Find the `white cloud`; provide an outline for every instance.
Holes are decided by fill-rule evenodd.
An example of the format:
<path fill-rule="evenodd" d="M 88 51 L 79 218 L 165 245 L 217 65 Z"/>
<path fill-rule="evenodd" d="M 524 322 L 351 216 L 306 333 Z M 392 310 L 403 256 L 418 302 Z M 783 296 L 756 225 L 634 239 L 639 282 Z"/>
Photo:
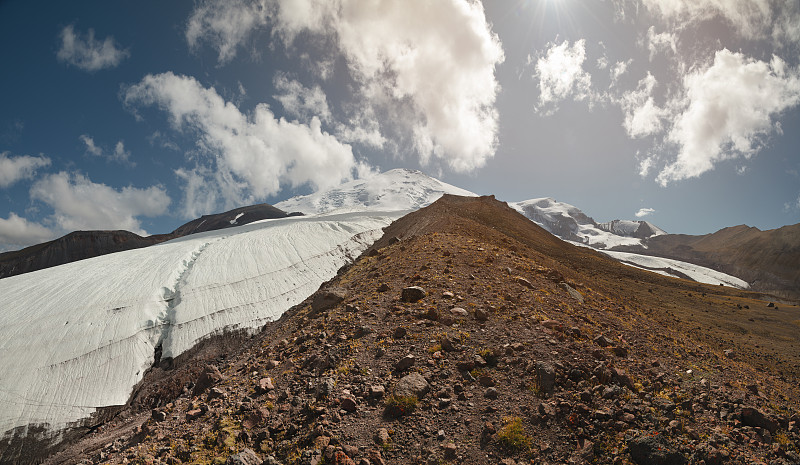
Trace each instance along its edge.
<path fill-rule="evenodd" d="M 558 102 L 571 97 L 577 101 L 585 100 L 591 96 L 591 76 L 582 68 L 586 57 L 585 46 L 585 40 L 581 39 L 577 41 L 572 45 L 566 40 L 560 44 L 550 43 L 544 56 L 539 57 L 536 61 L 534 77 L 538 79 L 540 93 L 538 110 L 548 114 L 556 110 Z M 533 62 L 533 58 L 529 57 L 529 62 Z"/>
<path fill-rule="evenodd" d="M 326 96 L 323 90 L 318 85 L 311 88 L 307 88 L 297 81 L 288 79 L 286 75 L 279 73 L 274 77 L 274 84 L 279 94 L 272 96 L 281 103 L 286 113 L 299 119 L 304 122 L 310 121 L 313 116 L 317 116 L 323 123 L 329 123 L 332 119 Z"/>
<path fill-rule="evenodd" d="M 123 229 L 142 235 L 147 234 L 141 227 L 139 217 L 153 217 L 163 215 L 170 203 L 170 198 L 162 187 L 154 186 L 142 189 L 130 186 L 117 190 L 104 184 L 93 183 L 88 177 L 80 174 L 60 172 L 48 176 L 38 181 L 31 187 L 30 195 L 33 200 L 41 201 L 53 208 L 55 213 L 48 219 L 62 231 L 87 230 Z"/>
<path fill-rule="evenodd" d="M 25 179 L 32 179 L 37 169 L 51 165 L 51 161 L 48 157 L 42 156 L 35 157 L 26 155 L 13 157 L 9 157 L 9 152 L 0 152 L 0 188 L 7 188 L 19 181 Z"/>
<path fill-rule="evenodd" d="M 39 224 L 31 222 L 26 219 L 19 216 L 13 212 L 11 212 L 8 219 L 0 218 L 0 252 L 7 250 L 16 249 L 44 242 L 52 239 L 56 236 L 51 230 Z"/>
<path fill-rule="evenodd" d="M 177 130 L 196 133 L 198 148 L 214 157 L 214 170 L 197 170 L 190 176 L 188 170 L 178 174 L 189 186 L 200 175 L 213 184 L 218 199 L 224 201 L 226 208 L 238 207 L 244 202 L 277 194 L 285 184 L 294 187 L 309 184 L 316 188 L 330 187 L 352 178 L 352 171 L 356 165 L 350 146 L 339 142 L 335 137 L 321 130 L 321 122 L 315 115 L 307 125 L 276 118 L 267 105 L 259 103 L 251 114 L 243 114 L 233 103 L 224 101 L 213 88 L 205 88 L 193 78 L 169 73 L 146 76 L 138 83 L 123 91 L 126 106 L 155 105 L 168 113 L 171 125 Z"/>
<path fill-rule="evenodd" d="M 125 149 L 123 141 L 118 141 L 115 145 L 113 150 L 106 154 L 102 147 L 98 146 L 92 137 L 85 134 L 78 137 L 85 144 L 87 153 L 99 157 L 104 157 L 110 161 L 114 161 L 131 166 L 136 166 L 130 159 L 131 152 Z"/>
<path fill-rule="evenodd" d="M 683 83 L 685 95 L 683 107 L 668 135 L 668 140 L 678 146 L 677 159 L 661 171 L 656 180 L 664 186 L 670 182 L 697 176 L 712 169 L 716 163 L 722 160 L 740 157 L 748 158 L 759 151 L 763 139 L 774 130 L 773 117 L 800 103 L 800 70 L 787 69 L 786 64 L 776 56 L 768 63 L 747 58 L 741 53 L 734 53 L 724 49 L 717 52 L 712 65 L 692 72 L 685 76 Z"/>
<path fill-rule="evenodd" d="M 647 45 L 650 53 L 649 58 L 652 61 L 657 54 L 665 50 L 670 50 L 674 56 L 677 52 L 677 36 L 675 33 L 667 32 L 655 33 L 655 27 L 651 26 L 648 30 L 647 35 Z"/>
<path fill-rule="evenodd" d="M 654 76 L 648 72 L 647 76 L 638 82 L 637 89 L 623 94 L 619 102 L 625 114 L 623 125 L 629 136 L 633 138 L 642 137 L 659 133 L 662 129 L 662 119 L 668 116 L 666 110 L 658 107 L 655 103 L 652 94 L 657 82 Z"/>
<path fill-rule="evenodd" d="M 203 0 L 197 4 L 187 24 L 185 36 L 191 50 L 197 50 L 201 42 L 207 42 L 218 51 L 218 60 L 219 64 L 225 64 L 235 57 L 237 47 L 248 39 L 256 29 L 266 25 L 272 8 L 271 1 L 267 0 Z"/>
<path fill-rule="evenodd" d="M 108 36 L 101 42 L 94 38 L 94 29 L 89 29 L 84 39 L 75 31 L 73 25 L 68 25 L 61 32 L 62 45 L 56 55 L 59 60 L 75 66 L 83 70 L 91 72 L 106 68 L 112 68 L 118 66 L 122 60 L 129 56 L 129 52 L 125 49 L 118 49 L 112 36 Z"/>
<path fill-rule="evenodd" d="M 481 166 L 494 154 L 497 144 L 498 116 L 494 106 L 499 86 L 495 77 L 495 67 L 505 59 L 499 39 L 487 23 L 481 3 L 467 0 L 410 0 L 402 2 L 383 0 L 364 2 L 357 0 L 272 0 L 254 4 L 217 0 L 203 2 L 194 12 L 187 28 L 187 39 L 191 45 L 204 40 L 210 41 L 220 53 L 220 62 L 229 59 L 254 30 L 268 23 L 273 27 L 273 32 L 289 46 L 300 33 L 325 36 L 338 54 L 343 57 L 354 83 L 353 97 L 361 108 L 355 114 L 360 115 L 369 107 L 380 116 L 381 135 L 370 128 L 346 128 L 354 135 L 365 134 L 373 144 L 389 133 L 397 136 L 397 140 L 409 140 L 423 164 L 438 158 L 455 171 L 469 171 Z M 317 62 L 334 63 L 321 56 Z"/>
<path fill-rule="evenodd" d="M 655 212 L 656 211 L 652 208 L 640 208 L 635 214 L 636 218 L 641 218 L 649 215 Z"/>
<path fill-rule="evenodd" d="M 627 72 L 628 66 L 632 63 L 632 59 L 625 61 L 619 61 L 615 63 L 614 67 L 610 70 L 610 74 L 611 82 L 610 86 L 615 86 L 618 82 L 621 77 Z"/>
<path fill-rule="evenodd" d="M 89 136 L 84 134 L 78 137 L 86 146 L 86 151 L 90 154 L 96 156 L 102 156 L 103 152 L 101 148 L 96 145 L 93 138 Z"/>

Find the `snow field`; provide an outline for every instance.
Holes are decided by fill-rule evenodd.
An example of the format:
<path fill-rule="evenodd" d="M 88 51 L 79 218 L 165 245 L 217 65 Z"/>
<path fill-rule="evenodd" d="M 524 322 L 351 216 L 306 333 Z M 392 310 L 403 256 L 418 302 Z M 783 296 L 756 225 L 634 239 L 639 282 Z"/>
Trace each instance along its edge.
<path fill-rule="evenodd" d="M 98 407 L 125 404 L 133 387 L 153 363 L 155 347 L 162 343 L 163 357 L 175 357 L 203 338 L 228 328 L 258 328 L 313 293 L 321 283 L 335 276 L 336 271 L 379 238 L 384 227 L 407 212 L 356 213 L 280 219 L 194 235 L 146 248 L 111 254 L 0 280 L 0 293 L 3 297 L 0 321 L 0 432 L 33 424 L 45 424 L 55 432 L 89 415 Z"/>

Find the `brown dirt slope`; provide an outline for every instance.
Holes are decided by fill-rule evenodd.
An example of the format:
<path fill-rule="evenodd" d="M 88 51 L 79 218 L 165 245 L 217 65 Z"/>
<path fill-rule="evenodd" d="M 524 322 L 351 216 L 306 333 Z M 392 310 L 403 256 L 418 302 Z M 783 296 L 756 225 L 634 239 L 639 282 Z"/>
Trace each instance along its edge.
<path fill-rule="evenodd" d="M 236 352 L 221 357 L 190 381 L 178 376 L 183 389 L 176 389 L 165 370 L 157 379 L 172 388 L 140 387 L 148 395 L 131 401 L 131 407 L 48 461 L 52 463 L 91 463 L 396 464 L 649 463 L 799 463 L 798 307 L 769 308 L 754 294 L 659 276 L 624 266 L 593 251 L 563 243 L 492 197 L 470 198 L 449 196 L 392 224 L 374 248 Z"/>
<path fill-rule="evenodd" d="M 726 228 L 711 234 L 699 236 L 683 235 L 667 235 L 652 237 L 646 241 L 647 249 L 624 247 L 615 248 L 615 250 L 624 250 L 687 261 L 722 271 L 741 278 L 749 282 L 754 290 L 792 299 L 800 299 L 800 223 L 772 230 L 764 231 L 744 225 Z"/>

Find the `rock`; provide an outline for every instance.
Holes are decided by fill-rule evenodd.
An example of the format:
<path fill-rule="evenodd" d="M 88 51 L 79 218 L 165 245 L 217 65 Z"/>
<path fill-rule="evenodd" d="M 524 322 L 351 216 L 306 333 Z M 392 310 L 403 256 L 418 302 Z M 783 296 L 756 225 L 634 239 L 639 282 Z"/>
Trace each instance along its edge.
<path fill-rule="evenodd" d="M 187 412 L 185 417 L 187 421 L 191 421 L 196 419 L 200 417 L 204 413 L 203 410 L 199 409 L 194 409 Z"/>
<path fill-rule="evenodd" d="M 152 417 L 154 421 L 158 422 L 165 421 L 167 417 L 166 413 L 163 411 L 155 409 L 153 409 L 151 413 L 151 417 Z"/>
<path fill-rule="evenodd" d="M 451 309 L 450 310 L 451 315 L 455 316 L 456 317 L 467 317 L 468 313 L 466 309 L 458 307 L 455 307 Z"/>
<path fill-rule="evenodd" d="M 386 292 L 390 290 L 390 286 L 386 283 L 383 283 L 379 285 L 377 289 L 378 292 Z"/>
<path fill-rule="evenodd" d="M 570 296 L 576 300 L 581 303 L 584 303 L 584 297 L 576 290 L 572 287 L 566 283 L 563 282 L 559 285 L 563 288 L 570 294 Z"/>
<path fill-rule="evenodd" d="M 542 322 L 542 326 L 555 331 L 563 331 L 563 324 L 560 322 L 556 320 L 549 319 Z"/>
<path fill-rule="evenodd" d="M 724 350 L 724 356 L 727 358 L 734 359 L 735 357 L 735 351 L 732 349 L 728 349 Z"/>
<path fill-rule="evenodd" d="M 319 399 L 327 398 L 331 396 L 334 390 L 335 386 L 335 382 L 332 378 L 326 377 L 328 378 L 323 378 L 316 388 L 316 397 Z"/>
<path fill-rule="evenodd" d="M 390 436 L 386 428 L 380 428 L 374 433 L 373 438 L 378 445 L 383 446 L 390 443 Z"/>
<path fill-rule="evenodd" d="M 421 398 L 430 391 L 430 386 L 423 376 L 418 373 L 412 373 L 405 376 L 398 381 L 394 389 L 394 395 L 402 397 L 409 397 L 413 396 L 419 398 Z"/>
<path fill-rule="evenodd" d="M 261 465 L 262 461 L 254 451 L 246 447 L 243 451 L 237 454 L 229 456 L 225 463 L 228 465 Z"/>
<path fill-rule="evenodd" d="M 682 465 L 686 462 L 685 457 L 668 443 L 662 434 L 656 433 L 640 435 L 628 441 L 628 446 L 631 458 L 636 464 L 643 465 Z"/>
<path fill-rule="evenodd" d="M 628 355 L 628 350 L 626 347 L 620 346 L 613 346 L 611 350 L 617 357 L 626 358 Z"/>
<path fill-rule="evenodd" d="M 324 290 L 322 290 L 316 293 L 312 301 L 311 308 L 312 313 L 318 313 L 334 307 L 343 301 L 347 295 L 345 289 L 334 287 Z"/>
<path fill-rule="evenodd" d="M 487 387 L 491 387 L 495 386 L 495 382 L 491 376 L 487 374 L 482 374 L 482 375 L 478 377 L 478 381 L 482 386 Z"/>
<path fill-rule="evenodd" d="M 266 377 L 260 379 L 256 388 L 256 391 L 261 394 L 271 391 L 275 389 L 272 379 L 270 377 Z"/>
<path fill-rule="evenodd" d="M 456 321 L 456 320 L 452 315 L 448 315 L 446 314 L 444 315 L 440 315 L 438 320 L 440 324 L 441 324 L 445 326 L 452 326 Z"/>
<path fill-rule="evenodd" d="M 442 293 L 442 298 L 447 299 L 452 299 L 455 297 L 454 293 L 449 291 L 446 291 Z"/>
<path fill-rule="evenodd" d="M 270 455 L 266 457 L 266 458 L 262 463 L 262 465 L 282 465 L 274 456 Z"/>
<path fill-rule="evenodd" d="M 484 397 L 490 399 L 497 399 L 499 394 L 496 388 L 492 387 L 488 387 L 484 393 Z"/>
<path fill-rule="evenodd" d="M 408 354 L 397 362 L 395 366 L 396 371 L 401 372 L 406 370 L 415 364 L 416 359 L 414 355 Z"/>
<path fill-rule="evenodd" d="M 475 310 L 475 314 L 474 315 L 476 320 L 479 321 L 487 321 L 489 316 L 488 312 L 485 310 L 480 308 Z"/>
<path fill-rule="evenodd" d="M 767 430 L 772 434 L 776 432 L 779 426 L 778 422 L 774 419 L 768 416 L 761 411 L 751 407 L 742 407 L 741 418 L 742 424 L 746 426 L 757 427 L 763 428 Z"/>
<path fill-rule="evenodd" d="M 382 385 L 370 385 L 368 389 L 369 397 L 372 398 L 379 399 L 384 397 L 385 395 L 385 387 Z"/>
<path fill-rule="evenodd" d="M 223 377 L 221 373 L 217 367 L 213 365 L 208 365 L 201 374 L 196 382 L 192 392 L 193 397 L 201 394 L 207 389 L 221 381 Z"/>
<path fill-rule="evenodd" d="M 521 276 L 517 276 L 516 278 L 515 276 L 515 282 L 520 285 L 529 289 L 534 289 L 533 285 L 530 281 L 525 278 Z"/>
<path fill-rule="evenodd" d="M 555 368 L 551 365 L 542 361 L 537 361 L 535 365 L 535 375 L 539 390 L 545 394 L 549 394 L 553 392 L 555 385 L 556 377 Z"/>
<path fill-rule="evenodd" d="M 354 412 L 357 410 L 357 406 L 355 398 L 351 396 L 344 396 L 339 399 L 341 408 L 348 412 Z"/>
<path fill-rule="evenodd" d="M 459 351 L 459 349 L 454 341 L 447 337 L 443 337 L 440 342 L 442 349 L 446 352 L 455 352 Z"/>
<path fill-rule="evenodd" d="M 426 297 L 426 291 L 422 288 L 418 286 L 413 286 L 404 288 L 401 293 L 401 300 L 404 302 L 409 302 L 411 303 L 416 302 Z"/>
<path fill-rule="evenodd" d="M 443 446 L 444 454 L 444 459 L 447 460 L 455 460 L 457 456 L 457 447 L 454 443 L 450 442 L 451 443 L 448 443 Z"/>
<path fill-rule="evenodd" d="M 393 335 L 393 339 L 400 339 L 404 338 L 407 334 L 407 329 L 403 327 L 398 327 L 394 330 Z"/>
<path fill-rule="evenodd" d="M 319 465 L 323 460 L 323 456 L 321 451 L 317 449 L 310 450 L 306 450 L 301 453 L 299 464 L 302 465 Z"/>
<path fill-rule="evenodd" d="M 593 339 L 594 342 L 598 345 L 602 347 L 606 347 L 611 345 L 612 341 L 607 338 L 606 337 L 606 336 L 601 334 Z"/>
<path fill-rule="evenodd" d="M 207 400 L 212 400 L 216 398 L 225 398 L 226 396 L 225 392 L 219 388 L 217 387 L 212 387 L 209 391 L 207 395 Z"/>

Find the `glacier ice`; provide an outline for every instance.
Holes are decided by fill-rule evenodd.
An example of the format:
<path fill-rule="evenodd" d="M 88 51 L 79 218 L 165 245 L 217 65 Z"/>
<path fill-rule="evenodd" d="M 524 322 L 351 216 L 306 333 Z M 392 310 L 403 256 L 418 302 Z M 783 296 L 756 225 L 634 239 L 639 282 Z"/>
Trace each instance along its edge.
<path fill-rule="evenodd" d="M 406 212 L 370 212 L 271 219 L 229 229 L 193 235 L 146 248 L 111 254 L 0 280 L 2 303 L 0 326 L 0 433 L 29 425 L 48 425 L 54 432 L 90 415 L 98 407 L 125 404 L 132 389 L 154 361 L 154 349 L 161 343 L 164 357 L 176 357 L 203 338 L 227 328 L 256 329 L 303 300 L 382 235 L 382 228 Z"/>

